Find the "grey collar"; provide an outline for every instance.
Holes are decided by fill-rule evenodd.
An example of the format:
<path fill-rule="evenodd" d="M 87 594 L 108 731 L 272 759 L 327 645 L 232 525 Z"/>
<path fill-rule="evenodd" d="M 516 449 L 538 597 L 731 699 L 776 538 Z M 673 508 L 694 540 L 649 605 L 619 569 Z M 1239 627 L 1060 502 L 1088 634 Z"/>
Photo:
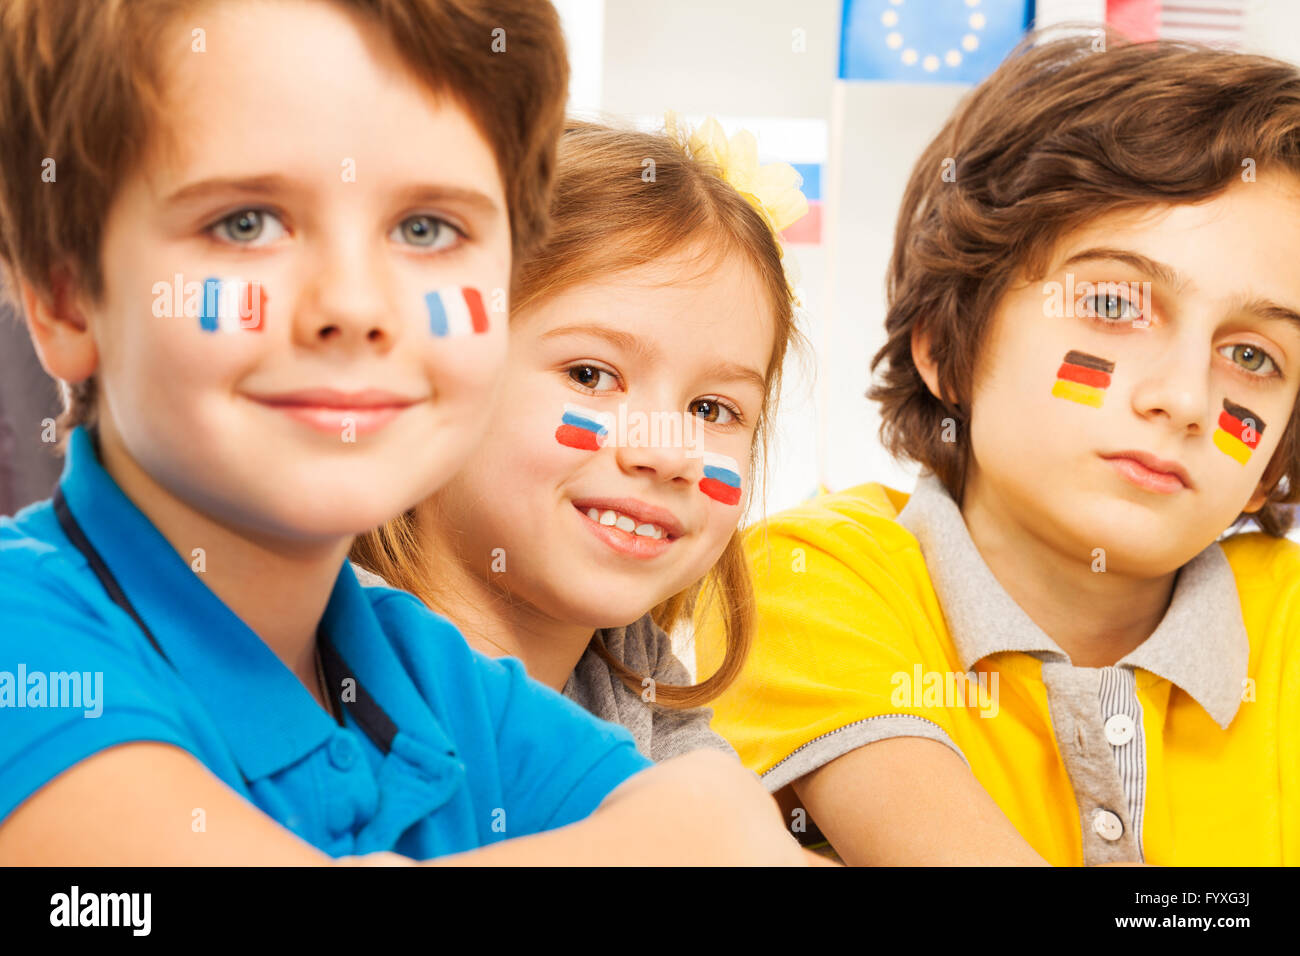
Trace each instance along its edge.
<path fill-rule="evenodd" d="M 1236 715 L 1248 670 L 1249 640 L 1244 624 L 1235 578 L 1219 543 L 1215 541 L 1180 569 L 1169 609 L 1152 635 L 1116 665 L 1147 670 L 1173 683 L 1190 695 L 1225 730 Z M 997 652 L 1012 651 L 1046 655 L 1068 661 L 1068 655 L 1027 615 L 998 582 L 973 543 L 958 506 L 934 473 L 922 472 L 915 491 L 897 518 L 918 540 L 963 667 L 969 671 L 980 660 Z"/>

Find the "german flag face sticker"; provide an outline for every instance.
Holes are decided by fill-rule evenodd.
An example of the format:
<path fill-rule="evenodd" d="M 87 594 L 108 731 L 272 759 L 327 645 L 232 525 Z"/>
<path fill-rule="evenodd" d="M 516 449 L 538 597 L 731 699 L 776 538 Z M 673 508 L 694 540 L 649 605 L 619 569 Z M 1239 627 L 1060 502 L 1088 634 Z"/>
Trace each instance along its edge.
<path fill-rule="evenodd" d="M 1104 391 L 1110 384 L 1114 363 L 1105 359 L 1078 351 L 1068 351 L 1059 369 L 1051 394 L 1056 397 L 1097 408 L 1102 407 Z"/>
<path fill-rule="evenodd" d="M 1218 426 L 1213 435 L 1214 444 L 1227 455 L 1244 466 L 1249 460 L 1253 450 L 1257 447 L 1265 425 L 1258 415 L 1246 408 L 1231 402 L 1225 398 L 1223 402 L 1224 409 L 1219 415 Z"/>

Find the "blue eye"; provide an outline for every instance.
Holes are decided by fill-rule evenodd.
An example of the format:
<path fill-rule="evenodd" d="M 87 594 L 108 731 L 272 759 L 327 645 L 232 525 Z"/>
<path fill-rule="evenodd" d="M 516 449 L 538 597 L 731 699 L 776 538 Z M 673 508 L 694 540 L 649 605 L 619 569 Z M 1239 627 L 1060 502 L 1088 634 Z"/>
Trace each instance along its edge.
<path fill-rule="evenodd" d="M 285 234 L 284 226 L 275 215 L 267 210 L 254 208 L 250 208 L 237 211 L 221 219 L 211 227 L 211 232 L 220 239 L 235 244 L 257 247 L 269 244 Z"/>
<path fill-rule="evenodd" d="M 1273 371 L 1279 371 L 1273 358 L 1265 351 L 1257 346 L 1245 343 L 1220 347 L 1219 351 L 1244 370 L 1260 377 L 1270 377 L 1267 372 L 1261 373 L 1260 369 L 1267 364 Z M 1224 349 L 1232 350 L 1225 354 Z"/>
<path fill-rule="evenodd" d="M 418 215 L 409 217 L 401 222 L 390 235 L 392 239 L 425 249 L 440 250 L 455 244 L 462 235 L 456 228 L 446 221 L 430 215 Z"/>

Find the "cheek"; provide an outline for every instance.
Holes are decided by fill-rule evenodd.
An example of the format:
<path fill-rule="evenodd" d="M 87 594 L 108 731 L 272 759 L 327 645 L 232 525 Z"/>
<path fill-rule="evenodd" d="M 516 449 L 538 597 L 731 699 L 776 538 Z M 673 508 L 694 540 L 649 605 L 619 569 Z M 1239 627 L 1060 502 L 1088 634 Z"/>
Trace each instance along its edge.
<path fill-rule="evenodd" d="M 1115 362 L 1107 358 L 1078 350 L 1067 351 L 1056 371 L 1056 377 L 1051 389 L 1052 397 L 1092 408 L 1101 408 L 1115 367 Z"/>
<path fill-rule="evenodd" d="M 114 371 L 110 378 L 129 383 L 132 390 L 144 393 L 155 406 L 184 404 L 174 400 L 194 392 L 196 384 L 232 384 L 270 348 L 271 338 L 265 331 L 274 320 L 271 294 L 258 283 L 235 278 L 184 279 L 178 275 L 171 281 L 154 283 L 146 295 L 136 296 L 121 304 L 112 341 L 100 343 L 103 363 Z M 170 397 L 160 402 L 163 393 Z"/>
<path fill-rule="evenodd" d="M 1215 448 L 1244 467 L 1250 461 L 1267 428 L 1266 424 L 1258 414 L 1246 407 L 1225 398 L 1212 437 Z"/>
<path fill-rule="evenodd" d="M 414 340 L 422 345 L 429 376 L 439 400 L 452 403 L 471 402 L 486 402 L 493 393 L 505 369 L 508 344 L 508 329 L 505 317 L 489 308 L 490 301 L 477 287 L 451 286 L 430 289 L 419 294 L 415 309 L 416 321 Z"/>
<path fill-rule="evenodd" d="M 698 490 L 713 501 L 725 507 L 727 512 L 734 512 L 739 506 L 743 493 L 740 467 L 736 460 L 724 454 L 712 452 L 702 452 L 703 475 L 697 483 Z M 733 526 L 738 516 L 732 515 L 731 519 Z"/>
<path fill-rule="evenodd" d="M 609 415 L 574 402 L 564 402 L 553 435 L 554 442 L 566 448 L 582 451 L 596 451 L 603 447 L 608 439 L 612 422 Z"/>

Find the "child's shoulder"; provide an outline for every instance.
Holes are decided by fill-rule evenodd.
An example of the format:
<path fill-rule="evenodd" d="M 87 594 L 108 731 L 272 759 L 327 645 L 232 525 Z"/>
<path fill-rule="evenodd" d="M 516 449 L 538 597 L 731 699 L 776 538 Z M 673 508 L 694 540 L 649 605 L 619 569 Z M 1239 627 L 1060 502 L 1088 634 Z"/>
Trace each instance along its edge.
<path fill-rule="evenodd" d="M 1300 544 L 1288 538 L 1280 538 L 1258 531 L 1233 534 L 1219 543 L 1235 577 L 1243 612 L 1248 628 L 1253 631 L 1262 621 L 1286 622 L 1288 632 L 1300 628 Z"/>
<path fill-rule="evenodd" d="M 1239 582 L 1239 587 L 1295 586 L 1300 580 L 1300 543 L 1284 537 L 1280 538 L 1258 531 L 1233 534 L 1219 542 Z"/>
<path fill-rule="evenodd" d="M 28 569 L 61 550 L 58 543 L 61 539 L 52 501 L 46 500 L 27 506 L 14 515 L 0 517 L 0 569 L 16 571 Z"/>
<path fill-rule="evenodd" d="M 892 565 L 903 556 L 920 557 L 919 546 L 914 535 L 897 519 L 912 495 L 877 482 L 858 485 L 836 493 L 819 495 L 753 525 L 746 530 L 746 546 L 754 557 L 773 548 L 810 546 L 850 565 L 873 564 Z"/>
<path fill-rule="evenodd" d="M 102 590 L 94 579 L 84 556 L 68 543 L 59 527 L 52 502 L 47 500 L 30 505 L 11 517 L 0 518 L 0 618 L 5 618 L 11 632 L 23 614 L 23 610 L 39 615 L 43 607 L 53 611 L 56 605 L 63 616 L 73 612 L 99 616 Z"/>

